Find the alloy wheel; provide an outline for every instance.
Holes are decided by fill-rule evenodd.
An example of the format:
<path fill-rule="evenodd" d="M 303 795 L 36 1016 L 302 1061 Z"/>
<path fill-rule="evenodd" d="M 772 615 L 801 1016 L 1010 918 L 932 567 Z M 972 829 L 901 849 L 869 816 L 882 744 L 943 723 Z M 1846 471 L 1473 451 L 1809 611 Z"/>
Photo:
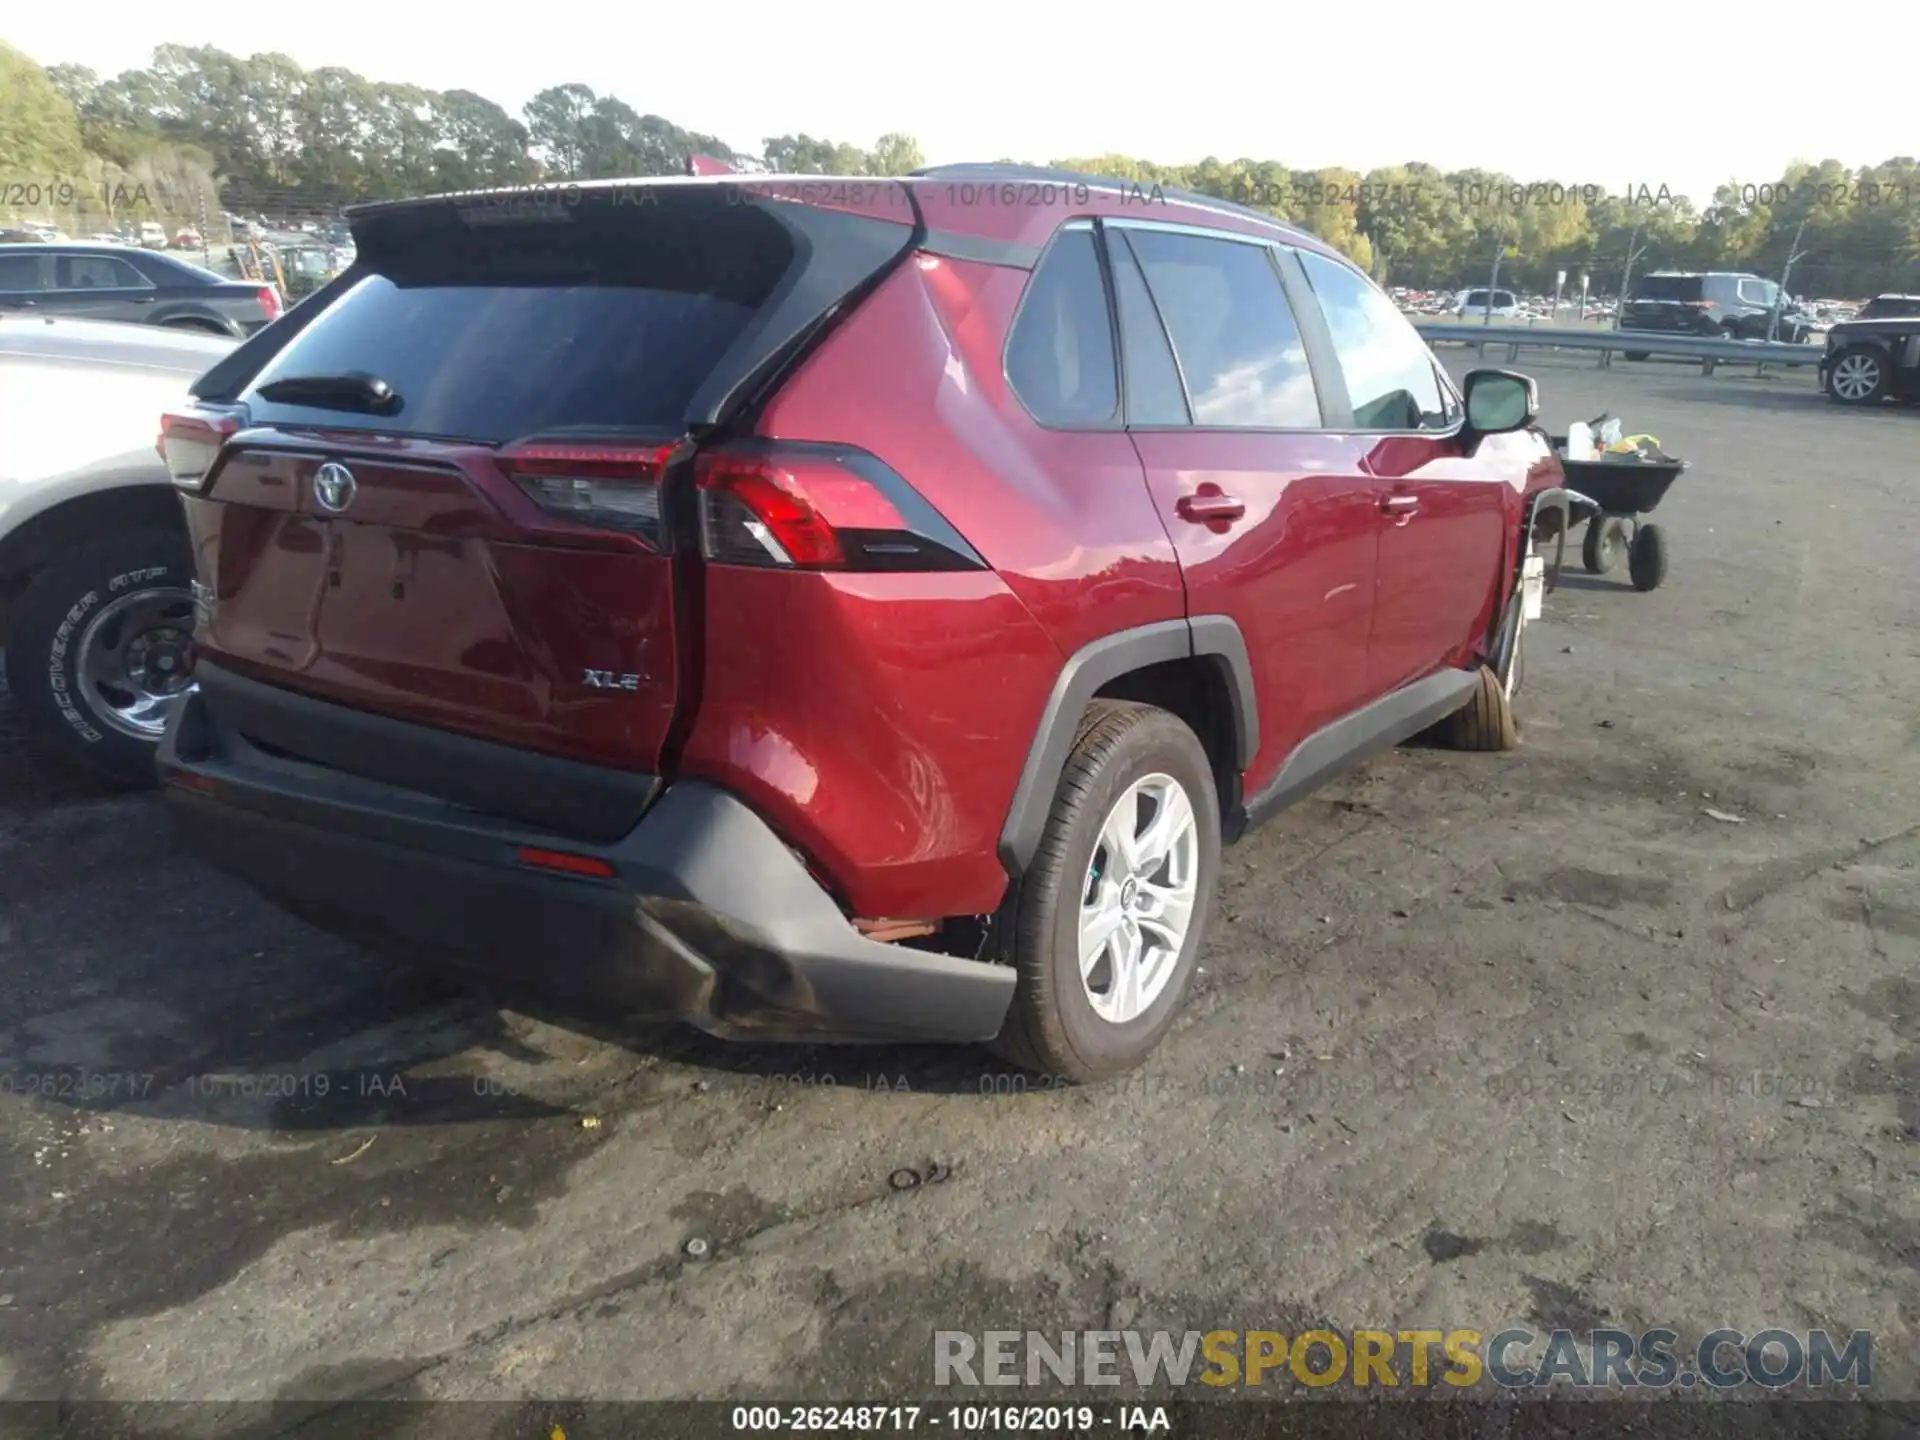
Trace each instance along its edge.
<path fill-rule="evenodd" d="M 1867 355 L 1856 354 L 1843 357 L 1833 368 L 1829 382 L 1834 393 L 1843 399 L 1851 401 L 1865 400 L 1880 384 L 1881 372 L 1879 362 Z"/>
<path fill-rule="evenodd" d="M 1175 972 L 1192 922 L 1198 886 L 1200 850 L 1194 808 L 1183 786 L 1170 775 L 1155 772 L 1132 783 L 1113 806 L 1100 829 L 1082 893 L 1079 929 L 1080 973 L 1085 994 L 1096 1014 L 1113 1025 L 1138 1019 L 1158 998 Z"/>

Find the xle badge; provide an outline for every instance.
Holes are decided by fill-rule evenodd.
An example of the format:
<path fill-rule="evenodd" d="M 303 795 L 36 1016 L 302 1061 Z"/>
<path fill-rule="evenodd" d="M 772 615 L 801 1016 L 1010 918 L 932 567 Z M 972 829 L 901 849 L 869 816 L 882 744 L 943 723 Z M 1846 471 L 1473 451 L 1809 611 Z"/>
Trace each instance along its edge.
<path fill-rule="evenodd" d="M 639 674 L 618 674 L 608 671 L 588 668 L 584 673 L 584 683 L 590 688 L 613 689 L 629 691 L 637 690 Z"/>

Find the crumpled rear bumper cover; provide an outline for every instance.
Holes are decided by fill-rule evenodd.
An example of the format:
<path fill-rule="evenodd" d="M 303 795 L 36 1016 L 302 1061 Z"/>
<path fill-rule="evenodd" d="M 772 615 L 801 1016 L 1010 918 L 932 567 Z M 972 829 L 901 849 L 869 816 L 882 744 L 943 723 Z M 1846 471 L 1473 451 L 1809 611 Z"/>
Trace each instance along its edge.
<path fill-rule="evenodd" d="M 456 970 L 480 970 L 606 1015 L 672 1015 L 729 1039 L 981 1041 L 998 1034 L 1014 990 L 1012 969 L 870 940 L 858 932 L 792 851 L 741 801 L 716 786 L 685 780 L 668 787 L 629 834 L 612 843 L 590 844 L 512 825 L 446 801 L 262 750 L 220 719 L 197 690 L 177 708 L 157 759 L 175 821 L 188 843 L 296 915 L 336 933 L 405 949 Z M 523 846 L 604 860 L 613 877 L 561 875 L 522 862 Z"/>

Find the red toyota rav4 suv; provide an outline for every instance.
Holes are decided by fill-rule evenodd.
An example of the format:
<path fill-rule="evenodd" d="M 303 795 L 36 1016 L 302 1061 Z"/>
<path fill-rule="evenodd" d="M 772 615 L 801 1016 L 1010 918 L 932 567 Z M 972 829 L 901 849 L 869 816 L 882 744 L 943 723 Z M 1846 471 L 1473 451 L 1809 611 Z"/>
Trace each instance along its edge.
<path fill-rule="evenodd" d="M 1478 371 L 1457 392 L 1415 332 L 1367 278 L 1317 240 L 1238 206 L 1056 172 L 965 166 L 898 180 L 656 180 L 376 205 L 354 213 L 355 266 L 209 372 L 161 436 L 197 553 L 197 688 L 171 722 L 159 762 L 182 825 L 220 862 L 317 924 L 426 957 L 507 972 L 612 1013 L 672 1013 L 728 1037 L 994 1040 L 1017 1063 L 1080 1080 L 1136 1065 L 1169 1027 L 1193 976 L 1225 843 L 1355 761 L 1440 722 L 1476 749 L 1512 744 L 1511 678 L 1543 585 L 1531 541 L 1561 478 L 1524 376 Z"/>

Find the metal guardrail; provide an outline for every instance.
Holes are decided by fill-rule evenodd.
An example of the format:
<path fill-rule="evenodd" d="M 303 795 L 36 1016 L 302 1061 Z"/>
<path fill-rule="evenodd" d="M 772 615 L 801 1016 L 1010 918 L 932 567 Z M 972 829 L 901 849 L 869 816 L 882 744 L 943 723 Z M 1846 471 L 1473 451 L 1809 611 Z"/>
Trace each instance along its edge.
<path fill-rule="evenodd" d="M 1826 351 L 1822 343 L 1799 344 L 1734 340 L 1714 337 L 1653 332 L 1576 330 L 1555 327 L 1416 322 L 1416 328 L 1426 340 L 1481 345 L 1506 345 L 1510 362 L 1522 346 L 1598 351 L 1602 368 L 1610 367 L 1612 355 L 1622 352 L 1701 359 L 1704 373 L 1711 374 L 1718 363 L 1802 365 L 1817 364 Z"/>

